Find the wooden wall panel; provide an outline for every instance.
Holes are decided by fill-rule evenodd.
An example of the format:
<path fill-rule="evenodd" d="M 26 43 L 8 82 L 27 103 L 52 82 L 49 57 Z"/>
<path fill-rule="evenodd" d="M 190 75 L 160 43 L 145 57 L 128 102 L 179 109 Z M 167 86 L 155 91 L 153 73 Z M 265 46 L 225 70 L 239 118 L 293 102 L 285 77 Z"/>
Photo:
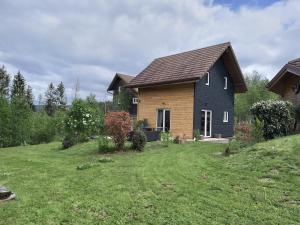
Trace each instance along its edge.
<path fill-rule="evenodd" d="M 156 128 L 157 113 L 157 109 L 163 108 L 170 109 L 171 121 L 170 127 L 173 138 L 178 135 L 182 137 L 185 134 L 187 138 L 193 138 L 193 115 L 194 93 L 194 83 L 189 84 L 181 84 L 169 86 L 165 86 L 139 89 L 138 119 L 141 120 L 147 118 L 149 123 L 149 127 Z"/>

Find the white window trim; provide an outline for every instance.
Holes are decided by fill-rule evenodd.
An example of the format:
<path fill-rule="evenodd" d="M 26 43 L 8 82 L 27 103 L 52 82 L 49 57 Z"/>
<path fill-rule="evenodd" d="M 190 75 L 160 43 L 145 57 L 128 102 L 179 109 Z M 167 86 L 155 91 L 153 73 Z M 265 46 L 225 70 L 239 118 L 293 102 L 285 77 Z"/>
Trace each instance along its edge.
<path fill-rule="evenodd" d="M 223 121 L 224 123 L 229 121 L 228 120 L 229 115 L 228 111 L 224 111 L 223 116 Z"/>
<path fill-rule="evenodd" d="M 132 98 L 132 104 L 138 104 L 138 98 Z"/>
<path fill-rule="evenodd" d="M 225 75 L 224 79 L 224 83 L 225 81 L 224 86 L 225 91 L 227 88 L 228 79 Z"/>
<path fill-rule="evenodd" d="M 209 86 L 210 82 L 210 76 L 209 72 L 206 73 L 207 77 L 207 83 L 206 81 L 205 85 Z"/>
<path fill-rule="evenodd" d="M 121 86 L 119 86 L 118 89 L 118 93 L 122 92 L 121 91 Z"/>
<path fill-rule="evenodd" d="M 160 108 L 156 110 L 156 115 L 157 113 L 156 118 L 156 129 L 159 130 L 157 129 L 162 129 L 163 132 L 165 132 L 165 127 L 166 129 L 165 124 L 165 115 L 166 111 L 169 111 L 170 113 L 170 126 L 169 130 L 170 128 L 169 133 L 171 129 L 171 110 L 166 108 Z M 163 127 L 159 127 L 157 123 L 158 123 L 158 111 L 161 110 L 163 111 Z"/>

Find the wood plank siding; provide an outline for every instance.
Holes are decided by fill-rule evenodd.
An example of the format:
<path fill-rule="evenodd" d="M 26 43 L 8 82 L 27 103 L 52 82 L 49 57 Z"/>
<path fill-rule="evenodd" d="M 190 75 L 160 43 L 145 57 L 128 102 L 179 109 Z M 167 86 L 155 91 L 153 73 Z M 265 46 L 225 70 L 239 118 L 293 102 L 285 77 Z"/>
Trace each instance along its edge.
<path fill-rule="evenodd" d="M 300 93 L 296 94 L 295 93 L 292 88 L 294 84 L 295 85 L 300 84 L 300 78 L 299 76 L 291 75 L 289 77 L 284 83 L 282 94 L 282 99 L 288 101 L 292 102 L 295 105 L 300 105 Z"/>
<path fill-rule="evenodd" d="M 149 125 L 152 128 L 156 128 L 157 114 L 157 109 L 170 109 L 170 130 L 173 137 L 178 135 L 181 137 L 185 134 L 187 138 L 193 138 L 193 119 L 194 97 L 194 83 L 190 83 L 188 84 L 180 84 L 169 86 L 165 86 L 146 88 L 140 88 L 139 91 L 138 118 L 138 120 L 148 119 Z"/>

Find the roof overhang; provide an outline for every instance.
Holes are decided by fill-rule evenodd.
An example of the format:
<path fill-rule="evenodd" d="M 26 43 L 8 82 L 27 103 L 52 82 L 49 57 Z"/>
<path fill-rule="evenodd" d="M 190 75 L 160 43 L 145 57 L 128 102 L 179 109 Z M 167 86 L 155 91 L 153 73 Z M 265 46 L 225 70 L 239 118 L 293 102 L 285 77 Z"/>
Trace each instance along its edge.
<path fill-rule="evenodd" d="M 282 94 L 282 89 L 280 84 L 290 75 L 300 76 L 300 68 L 289 64 L 286 64 L 266 86 L 268 90 L 273 92 L 277 94 Z"/>

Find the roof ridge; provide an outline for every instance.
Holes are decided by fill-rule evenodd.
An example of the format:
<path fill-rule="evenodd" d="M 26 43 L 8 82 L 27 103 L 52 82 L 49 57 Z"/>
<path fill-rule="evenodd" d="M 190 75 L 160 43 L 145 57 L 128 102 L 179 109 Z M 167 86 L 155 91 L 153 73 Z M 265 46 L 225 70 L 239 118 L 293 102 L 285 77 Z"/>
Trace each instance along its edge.
<path fill-rule="evenodd" d="M 231 43 L 229 42 L 225 42 L 223 43 L 217 44 L 209 46 L 196 49 L 186 51 L 178 53 L 168 55 L 156 58 L 153 60 L 161 59 L 169 57 L 178 55 L 188 53 L 195 52 L 201 50 L 208 49 L 210 48 L 224 45 L 231 46 Z"/>
<path fill-rule="evenodd" d="M 300 58 L 296 58 L 296 59 L 289 61 L 288 64 L 290 63 L 294 63 L 295 62 L 300 61 Z"/>

